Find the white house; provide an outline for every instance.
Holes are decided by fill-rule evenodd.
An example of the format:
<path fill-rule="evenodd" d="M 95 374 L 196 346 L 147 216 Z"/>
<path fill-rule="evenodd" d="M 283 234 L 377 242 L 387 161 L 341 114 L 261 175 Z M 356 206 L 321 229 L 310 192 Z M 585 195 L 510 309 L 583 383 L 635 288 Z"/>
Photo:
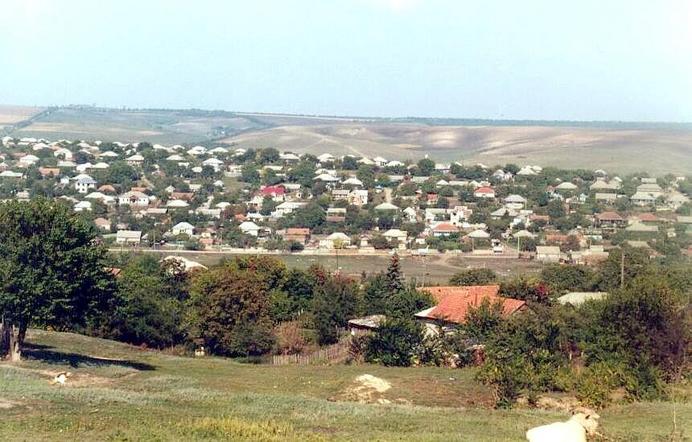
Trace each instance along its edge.
<path fill-rule="evenodd" d="M 172 227 L 171 232 L 174 236 L 181 235 L 179 234 L 184 234 L 189 236 L 193 236 L 194 232 L 194 226 L 191 224 L 187 222 L 181 222 Z"/>
<path fill-rule="evenodd" d="M 75 180 L 75 188 L 79 194 L 80 193 L 85 194 L 89 192 L 89 190 L 95 188 L 97 183 L 93 178 L 87 175 L 79 175 Z"/>
<path fill-rule="evenodd" d="M 139 244 L 141 241 L 142 231 L 122 230 L 118 230 L 116 234 L 116 243 L 125 245 L 128 244 Z"/>
<path fill-rule="evenodd" d="M 320 154 L 317 158 L 320 163 L 330 162 L 335 160 L 335 158 L 332 154 L 326 153 Z"/>
<path fill-rule="evenodd" d="M 118 203 L 121 205 L 128 205 L 132 206 L 145 207 L 149 206 L 151 199 L 150 197 L 142 192 L 138 191 L 129 191 L 122 194 L 118 197 Z"/>
<path fill-rule="evenodd" d="M 295 210 L 302 208 L 307 204 L 303 202 L 299 202 L 287 201 L 276 206 L 275 211 L 271 215 L 272 217 L 279 218 L 291 213 Z"/>
<path fill-rule="evenodd" d="M 30 154 L 24 156 L 20 158 L 18 162 L 19 163 L 18 165 L 22 167 L 27 167 L 31 166 L 35 164 L 39 161 L 39 158 L 34 155 Z"/>
<path fill-rule="evenodd" d="M 526 202 L 527 202 L 525 198 L 521 196 L 516 194 L 512 194 L 503 199 L 505 204 L 508 208 L 521 209 L 525 206 Z"/>
<path fill-rule="evenodd" d="M 202 165 L 212 167 L 215 172 L 217 172 L 220 170 L 224 163 L 220 160 L 215 158 L 208 158 L 202 162 Z"/>
<path fill-rule="evenodd" d="M 245 221 L 239 225 L 240 230 L 245 234 L 257 237 L 259 234 L 260 227 L 258 225 L 251 221 Z"/>
<path fill-rule="evenodd" d="M 390 229 L 383 234 L 384 237 L 391 241 L 393 240 L 397 241 L 398 248 L 405 250 L 408 237 L 408 232 L 398 229 Z"/>
<path fill-rule="evenodd" d="M 143 156 L 139 154 L 134 154 L 126 159 L 126 161 L 129 165 L 134 166 L 138 166 L 142 164 L 144 160 Z"/>
<path fill-rule="evenodd" d="M 561 256 L 560 248 L 557 246 L 536 246 L 536 258 L 538 261 L 555 263 L 560 261 Z"/>
<path fill-rule="evenodd" d="M 555 187 L 555 190 L 564 191 L 573 191 L 578 189 L 578 186 L 570 182 L 565 181 L 561 183 Z"/>
<path fill-rule="evenodd" d="M 189 206 L 189 204 L 185 201 L 184 200 L 172 199 L 173 200 L 168 200 L 166 204 L 166 207 L 171 208 L 185 208 Z"/>
<path fill-rule="evenodd" d="M 324 238 L 319 241 L 319 247 L 326 249 L 334 249 L 346 247 L 351 245 L 351 240 L 349 236 L 341 232 L 335 232 Z"/>
<path fill-rule="evenodd" d="M 74 212 L 91 211 L 92 209 L 92 203 L 89 201 L 81 201 L 74 205 Z"/>

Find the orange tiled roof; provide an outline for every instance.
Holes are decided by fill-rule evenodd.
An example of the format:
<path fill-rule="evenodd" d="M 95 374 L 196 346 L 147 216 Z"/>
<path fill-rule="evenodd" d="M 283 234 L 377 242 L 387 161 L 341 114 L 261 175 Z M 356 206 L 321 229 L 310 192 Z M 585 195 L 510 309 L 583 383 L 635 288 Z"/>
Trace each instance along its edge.
<path fill-rule="evenodd" d="M 417 314 L 416 316 L 431 319 L 436 319 L 456 323 L 463 323 L 470 307 L 475 307 L 481 304 L 485 298 L 491 302 L 495 302 L 499 301 L 503 303 L 503 315 L 508 316 L 514 313 L 525 305 L 525 301 L 509 298 L 504 298 L 499 295 L 499 285 L 488 285 L 484 286 L 467 286 L 459 287 L 455 286 L 427 287 L 422 289 L 431 294 L 438 304 L 431 309 L 426 310 Z"/>
<path fill-rule="evenodd" d="M 433 231 L 438 232 L 458 232 L 459 228 L 449 223 L 441 223 L 439 224 L 433 228 Z"/>
<path fill-rule="evenodd" d="M 659 220 L 657 216 L 652 213 L 642 213 L 638 215 L 637 216 L 637 217 L 640 221 L 645 222 L 656 222 Z"/>

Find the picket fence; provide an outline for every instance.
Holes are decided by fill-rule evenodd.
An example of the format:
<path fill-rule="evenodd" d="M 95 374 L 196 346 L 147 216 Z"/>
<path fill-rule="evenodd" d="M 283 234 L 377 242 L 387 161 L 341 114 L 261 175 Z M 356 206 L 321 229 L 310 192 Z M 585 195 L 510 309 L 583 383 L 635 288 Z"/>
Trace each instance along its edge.
<path fill-rule="evenodd" d="M 335 344 L 331 345 L 309 354 L 301 355 L 273 355 L 271 358 L 271 365 L 288 365 L 292 364 L 301 365 L 326 364 L 331 364 L 342 363 L 348 359 L 350 351 L 350 342 L 347 338 Z"/>

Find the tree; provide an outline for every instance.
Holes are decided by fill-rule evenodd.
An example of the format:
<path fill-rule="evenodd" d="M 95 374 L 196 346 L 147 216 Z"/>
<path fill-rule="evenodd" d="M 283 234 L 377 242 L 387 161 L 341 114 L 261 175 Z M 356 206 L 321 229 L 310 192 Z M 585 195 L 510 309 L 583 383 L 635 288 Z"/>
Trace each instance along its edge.
<path fill-rule="evenodd" d="M 549 293 L 550 295 L 549 287 L 543 282 L 532 278 L 519 277 L 502 281 L 500 291 L 503 296 L 535 303 L 547 304 L 550 302 Z"/>
<path fill-rule="evenodd" d="M 356 177 L 362 182 L 365 188 L 371 188 L 375 186 L 375 176 L 374 167 L 370 165 L 360 165 L 356 173 Z"/>
<path fill-rule="evenodd" d="M 293 212 L 287 221 L 290 226 L 299 227 L 306 227 L 312 229 L 319 227 L 326 222 L 326 212 L 320 205 L 314 202 L 312 202 L 304 207 Z"/>
<path fill-rule="evenodd" d="M 358 165 L 357 158 L 352 156 L 347 155 L 343 157 L 342 164 L 342 169 L 347 170 L 356 170 L 358 169 Z"/>
<path fill-rule="evenodd" d="M 426 158 L 425 158 L 418 161 L 417 165 L 421 175 L 426 176 L 430 176 L 435 170 L 435 162 L 430 159 Z"/>
<path fill-rule="evenodd" d="M 339 337 L 338 328 L 347 326 L 347 321 L 355 316 L 357 311 L 359 294 L 358 285 L 353 281 L 340 275 L 336 275 L 328 278 L 316 287 L 313 302 L 313 318 L 319 345 L 336 343 Z"/>
<path fill-rule="evenodd" d="M 559 199 L 556 199 L 549 202 L 546 209 L 548 214 L 552 220 L 556 220 L 556 219 L 564 217 L 566 214 L 563 202 Z"/>
<path fill-rule="evenodd" d="M 412 317 L 416 313 L 433 305 L 433 301 L 428 293 L 417 290 L 412 285 L 402 290 L 391 294 L 388 300 L 386 314 L 391 317 L 408 318 Z"/>
<path fill-rule="evenodd" d="M 106 336 L 137 345 L 144 344 L 148 346 L 161 348 L 181 343 L 184 335 L 182 327 L 184 301 L 187 297 L 187 276 L 178 262 L 163 265 L 150 255 L 143 255 L 130 261 L 120 274 L 117 282 L 118 290 L 118 302 Z"/>
<path fill-rule="evenodd" d="M 122 185 L 126 187 L 132 182 L 139 180 L 139 173 L 131 166 L 124 161 L 116 161 L 105 171 L 104 182 L 118 184 Z"/>
<path fill-rule="evenodd" d="M 313 184 L 313 180 L 315 173 L 315 163 L 307 160 L 303 160 L 291 168 L 288 172 L 288 177 L 290 181 L 298 183 L 305 187 L 311 187 Z"/>
<path fill-rule="evenodd" d="M 387 282 L 387 289 L 392 293 L 397 293 L 401 291 L 404 287 L 403 279 L 402 274 L 400 267 L 400 260 L 398 254 L 394 253 L 391 258 L 390 263 L 388 267 L 386 276 Z"/>
<path fill-rule="evenodd" d="M 88 326 L 95 327 L 99 314 L 109 308 L 114 288 L 112 275 L 105 271 L 106 248 L 95 243 L 97 234 L 92 224 L 72 213 L 64 203 L 37 198 L 27 203 L 15 201 L 0 204 L 0 274 L 0 310 L 2 314 L 2 354 L 19 361 L 26 332 L 29 326 L 49 326 L 64 330 Z"/>
<path fill-rule="evenodd" d="M 229 356 L 251 356 L 264 354 L 270 350 L 273 344 L 272 323 L 269 316 L 270 304 L 268 284 L 262 273 L 228 264 L 199 274 L 193 280 L 188 309 L 188 323 L 190 327 L 191 336 L 202 341 L 207 349 L 214 354 Z"/>
<path fill-rule="evenodd" d="M 483 342 L 495 332 L 502 323 L 503 306 L 502 301 L 490 302 L 489 298 L 484 298 L 480 305 L 470 307 L 465 317 L 464 328 L 468 336 Z"/>
<path fill-rule="evenodd" d="M 312 301 L 315 284 L 315 279 L 305 271 L 298 269 L 292 269 L 287 271 L 285 277 L 282 281 L 281 290 L 286 293 L 289 301 L 289 309 L 292 316 L 298 315 L 309 309 Z"/>
<path fill-rule="evenodd" d="M 422 325 L 408 318 L 396 318 L 385 320 L 368 341 L 365 357 L 368 362 L 380 363 L 387 366 L 410 366 L 414 358 L 423 344 L 423 330 Z"/>
<path fill-rule="evenodd" d="M 544 267 L 541 273 L 541 279 L 549 286 L 551 291 L 557 293 L 571 291 L 588 291 L 592 290 L 595 276 L 593 271 L 589 267 L 578 265 L 568 265 L 552 264 Z"/>
<path fill-rule="evenodd" d="M 473 269 L 463 270 L 453 275 L 450 279 L 450 284 L 457 286 L 462 286 L 485 285 L 496 283 L 498 279 L 496 274 L 493 270 L 485 268 L 475 268 Z"/>
<path fill-rule="evenodd" d="M 244 165 L 241 170 L 241 180 L 244 182 L 249 183 L 253 185 L 260 185 L 260 176 L 259 172 L 255 166 L 251 165 Z"/>
<path fill-rule="evenodd" d="M 257 160 L 260 164 L 264 164 L 273 163 L 279 160 L 280 156 L 280 152 L 275 148 L 265 148 L 258 151 L 257 156 Z"/>
<path fill-rule="evenodd" d="M 380 272 L 366 280 L 363 294 L 364 314 L 368 315 L 379 314 L 386 314 L 389 304 L 390 292 L 389 292 L 387 276 L 384 273 Z"/>
<path fill-rule="evenodd" d="M 610 294 L 606 300 L 594 306 L 594 318 L 589 324 L 589 329 L 584 333 L 587 338 L 587 363 L 618 360 L 636 372 L 651 372 L 652 367 L 660 371 L 670 380 L 678 369 L 684 365 L 690 343 L 689 310 L 686 315 L 685 309 L 689 309 L 689 294 L 680 293 L 671 289 L 668 279 L 656 274 L 637 277 L 626 289 L 616 290 Z M 648 374 L 639 382 L 655 389 L 655 379 L 651 379 Z M 634 394 L 641 395 L 648 387 L 641 384 L 642 389 Z"/>

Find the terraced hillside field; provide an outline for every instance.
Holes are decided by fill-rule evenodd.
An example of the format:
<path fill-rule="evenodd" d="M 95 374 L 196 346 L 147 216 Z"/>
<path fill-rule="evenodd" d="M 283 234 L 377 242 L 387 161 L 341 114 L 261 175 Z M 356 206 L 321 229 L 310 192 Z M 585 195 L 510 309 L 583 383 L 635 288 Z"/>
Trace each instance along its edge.
<path fill-rule="evenodd" d="M 682 174 L 692 170 L 692 130 L 686 126 L 674 127 L 585 127 L 520 125 L 504 126 L 439 126 L 405 123 L 343 122 L 324 124 L 282 126 L 239 134 L 223 141 L 248 147 L 265 147 L 270 146 L 302 153 L 316 153 L 348 154 L 371 156 L 380 155 L 390 159 L 419 159 L 425 155 L 441 161 L 481 162 L 489 165 L 510 163 L 547 165 L 569 168 L 602 168 L 623 173 L 645 170 L 655 174 L 675 173 Z"/>
<path fill-rule="evenodd" d="M 43 110 L 43 108 L 37 107 L 22 106 L 0 105 L 0 132 L 2 132 L 5 128 L 26 120 L 37 114 Z"/>

